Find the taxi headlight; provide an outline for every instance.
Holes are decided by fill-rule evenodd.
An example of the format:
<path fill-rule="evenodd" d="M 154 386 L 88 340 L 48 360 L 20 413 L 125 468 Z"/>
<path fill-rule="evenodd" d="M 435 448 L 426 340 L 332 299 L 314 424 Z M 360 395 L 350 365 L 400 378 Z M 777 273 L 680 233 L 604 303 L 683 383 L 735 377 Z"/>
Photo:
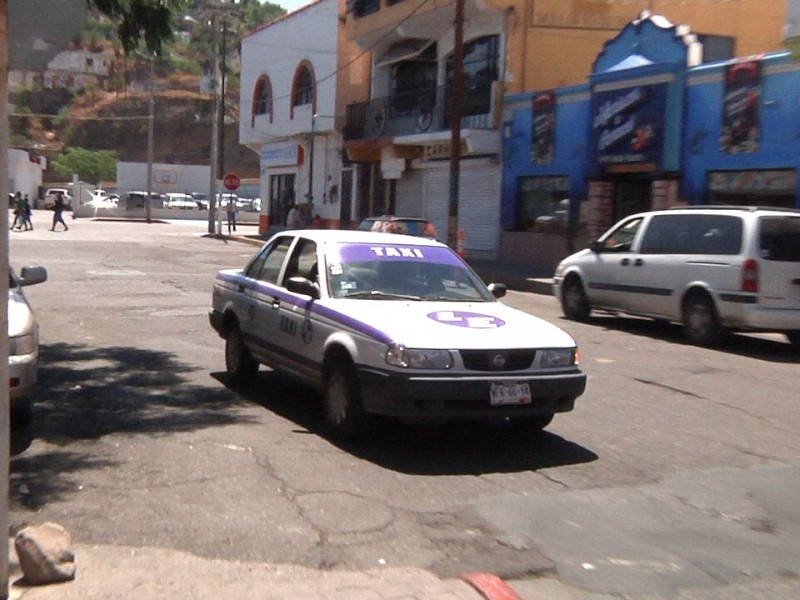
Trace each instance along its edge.
<path fill-rule="evenodd" d="M 577 349 L 571 348 L 565 349 L 549 349 L 540 351 L 540 367 L 545 368 L 563 367 L 570 366 L 577 363 Z"/>
<path fill-rule="evenodd" d="M 17 336 L 9 338 L 9 356 L 16 356 L 30 354 L 35 351 L 35 336 L 31 334 Z"/>
<path fill-rule="evenodd" d="M 406 368 L 429 369 L 448 369 L 452 367 L 453 363 L 453 359 L 451 354 L 448 350 L 430 349 L 411 349 L 407 348 L 402 344 L 393 344 L 388 350 L 385 357 L 388 364 L 394 366 Z"/>

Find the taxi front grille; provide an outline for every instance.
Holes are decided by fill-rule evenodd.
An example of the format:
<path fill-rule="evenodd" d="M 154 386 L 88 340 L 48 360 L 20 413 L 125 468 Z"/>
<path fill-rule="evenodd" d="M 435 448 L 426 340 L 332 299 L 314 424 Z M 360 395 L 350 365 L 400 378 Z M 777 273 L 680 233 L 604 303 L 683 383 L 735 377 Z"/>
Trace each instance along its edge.
<path fill-rule="evenodd" d="M 523 349 L 519 350 L 459 350 L 463 362 L 466 369 L 470 370 L 485 371 L 506 371 L 525 370 L 532 366 L 535 356 L 535 350 L 531 349 Z"/>

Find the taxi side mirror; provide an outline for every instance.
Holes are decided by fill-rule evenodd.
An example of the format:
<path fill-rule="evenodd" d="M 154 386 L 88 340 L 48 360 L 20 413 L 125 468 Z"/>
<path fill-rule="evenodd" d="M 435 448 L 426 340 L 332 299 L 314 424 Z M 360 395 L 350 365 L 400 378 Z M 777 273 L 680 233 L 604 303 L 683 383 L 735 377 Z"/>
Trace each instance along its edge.
<path fill-rule="evenodd" d="M 309 296 L 313 299 L 318 299 L 320 296 L 320 292 L 318 284 L 313 282 L 306 278 L 298 276 L 288 278 L 286 283 L 286 287 L 288 291 L 299 294 Z"/>
<path fill-rule="evenodd" d="M 506 284 L 500 283 L 492 283 L 487 286 L 489 290 L 493 296 L 499 299 L 505 296 L 507 291 L 507 287 Z"/>

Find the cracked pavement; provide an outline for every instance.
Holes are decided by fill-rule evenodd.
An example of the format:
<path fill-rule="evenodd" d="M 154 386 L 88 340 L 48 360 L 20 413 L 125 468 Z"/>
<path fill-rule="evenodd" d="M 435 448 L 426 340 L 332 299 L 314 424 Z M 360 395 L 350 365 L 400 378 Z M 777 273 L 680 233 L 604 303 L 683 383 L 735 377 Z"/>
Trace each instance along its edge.
<path fill-rule="evenodd" d="M 795 589 L 799 578 L 800 413 L 795 388 L 798 357 L 787 352 L 787 345 L 768 337 L 740 337 L 723 351 L 684 346 L 679 330 L 643 320 L 600 316 L 585 324 L 564 322 L 553 298 L 511 292 L 505 301 L 560 324 L 579 341 L 590 384 L 573 413 L 559 415 L 544 434 L 531 437 L 474 425 L 433 427 L 381 424 L 372 440 L 341 447 L 322 436 L 318 396 L 263 368 L 252 388 L 226 387 L 222 343 L 207 323 L 212 279 L 218 269 L 245 263 L 255 247 L 199 237 L 205 225 L 112 223 L 77 220 L 57 242 L 38 229 L 12 241 L 11 264 L 45 264 L 49 282 L 25 290 L 41 322 L 40 386 L 32 425 L 12 435 L 11 522 L 14 529 L 51 519 L 66 526 L 77 543 L 181 550 L 203 558 L 249 561 L 339 571 L 405 566 L 422 567 L 444 578 L 473 570 L 492 572 L 515 582 L 558 581 L 589 594 L 615 594 L 635 598 L 749 598 L 747 591 Z"/>

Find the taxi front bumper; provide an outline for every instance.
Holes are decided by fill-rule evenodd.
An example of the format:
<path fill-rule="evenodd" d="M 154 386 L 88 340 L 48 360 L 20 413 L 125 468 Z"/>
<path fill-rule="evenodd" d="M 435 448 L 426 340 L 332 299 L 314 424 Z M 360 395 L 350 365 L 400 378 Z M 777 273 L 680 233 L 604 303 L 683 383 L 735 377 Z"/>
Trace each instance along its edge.
<path fill-rule="evenodd" d="M 572 411 L 576 399 L 584 392 L 586 385 L 586 375 L 579 370 L 543 375 L 504 375 L 458 376 L 410 376 L 370 369 L 361 369 L 359 373 L 363 405 L 368 413 L 410 420 L 499 420 Z M 526 383 L 530 390 L 531 402 L 527 404 L 514 404 L 492 405 L 490 389 L 496 383 Z"/>

